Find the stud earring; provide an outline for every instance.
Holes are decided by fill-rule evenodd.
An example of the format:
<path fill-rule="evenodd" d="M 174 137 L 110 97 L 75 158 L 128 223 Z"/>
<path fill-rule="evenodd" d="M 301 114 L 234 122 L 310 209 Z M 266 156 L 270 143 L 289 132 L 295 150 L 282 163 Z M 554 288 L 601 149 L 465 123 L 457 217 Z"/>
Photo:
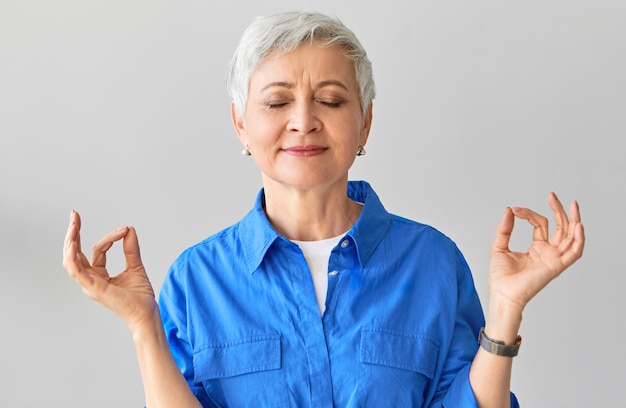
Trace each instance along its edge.
<path fill-rule="evenodd" d="M 246 145 L 242 151 L 241 154 L 245 156 L 251 156 L 251 153 L 249 149 L 249 145 Z"/>
<path fill-rule="evenodd" d="M 356 156 L 364 156 L 366 153 L 366 151 L 363 145 L 359 145 L 357 149 Z"/>

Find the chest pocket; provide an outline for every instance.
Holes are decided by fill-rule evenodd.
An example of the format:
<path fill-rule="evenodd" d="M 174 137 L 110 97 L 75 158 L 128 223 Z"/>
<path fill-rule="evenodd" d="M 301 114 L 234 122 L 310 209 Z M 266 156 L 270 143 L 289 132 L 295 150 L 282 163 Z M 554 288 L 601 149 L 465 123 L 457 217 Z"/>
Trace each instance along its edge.
<path fill-rule="evenodd" d="M 366 406 L 388 407 L 407 406 L 422 406 L 428 392 L 433 385 L 432 381 L 435 375 L 439 350 L 439 341 L 431 336 L 420 334 L 414 334 L 383 329 L 373 328 L 362 330 L 360 346 L 360 366 L 359 403 Z M 384 394 L 376 391 L 381 389 L 385 389 Z"/>
<path fill-rule="evenodd" d="M 284 372 L 281 368 L 282 363 L 281 340 L 279 335 L 268 335 L 242 339 L 227 343 L 201 348 L 194 353 L 193 360 L 196 383 L 202 383 L 210 398 L 220 407 L 232 406 L 237 407 L 267 406 L 288 407 L 289 403 L 286 379 Z"/>

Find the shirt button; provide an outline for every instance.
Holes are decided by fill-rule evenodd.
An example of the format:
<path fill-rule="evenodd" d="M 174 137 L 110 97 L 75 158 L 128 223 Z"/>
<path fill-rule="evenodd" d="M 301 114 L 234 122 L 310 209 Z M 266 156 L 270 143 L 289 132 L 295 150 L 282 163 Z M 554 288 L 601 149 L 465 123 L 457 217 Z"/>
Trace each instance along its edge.
<path fill-rule="evenodd" d="M 327 274 L 330 276 L 336 276 L 338 275 L 338 271 L 334 270 L 332 271 L 331 271 Z"/>
<path fill-rule="evenodd" d="M 345 248 L 349 246 L 349 241 L 348 239 L 344 239 L 341 243 L 341 248 Z"/>

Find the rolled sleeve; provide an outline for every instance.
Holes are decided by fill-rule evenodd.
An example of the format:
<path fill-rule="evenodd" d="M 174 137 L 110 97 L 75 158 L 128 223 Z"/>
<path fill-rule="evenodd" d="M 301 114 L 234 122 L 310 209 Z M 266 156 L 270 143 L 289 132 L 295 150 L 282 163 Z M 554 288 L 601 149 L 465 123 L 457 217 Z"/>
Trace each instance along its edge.
<path fill-rule="evenodd" d="M 184 282 L 178 276 L 173 265 L 161 289 L 159 300 L 159 305 L 161 317 L 167 340 L 171 351 L 175 361 L 193 393 L 198 399 L 203 407 L 214 407 L 202 384 L 198 384 L 194 382 L 193 350 L 187 336 L 187 316 L 186 297 L 184 287 Z"/>

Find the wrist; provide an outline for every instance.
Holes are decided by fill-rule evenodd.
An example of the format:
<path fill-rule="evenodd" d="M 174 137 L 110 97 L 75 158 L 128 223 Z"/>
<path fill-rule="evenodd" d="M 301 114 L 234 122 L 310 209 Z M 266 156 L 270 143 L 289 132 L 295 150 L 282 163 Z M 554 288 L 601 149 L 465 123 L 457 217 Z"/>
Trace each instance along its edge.
<path fill-rule="evenodd" d="M 160 313 L 159 313 L 158 306 L 155 311 L 150 316 L 138 321 L 131 325 L 129 327 L 133 340 L 136 345 L 148 341 L 157 339 L 164 334 Z"/>
<path fill-rule="evenodd" d="M 480 331 L 478 338 L 478 342 L 480 346 L 490 353 L 500 356 L 509 357 L 513 357 L 517 356 L 522 340 L 519 334 L 513 344 L 507 344 L 503 341 L 489 338 L 485 332 L 483 327 Z"/>
<path fill-rule="evenodd" d="M 518 305 L 504 299 L 498 296 L 492 296 L 490 297 L 485 328 L 485 332 L 490 338 L 502 341 L 506 344 L 512 344 L 516 341 L 522 321 L 522 308 Z"/>

